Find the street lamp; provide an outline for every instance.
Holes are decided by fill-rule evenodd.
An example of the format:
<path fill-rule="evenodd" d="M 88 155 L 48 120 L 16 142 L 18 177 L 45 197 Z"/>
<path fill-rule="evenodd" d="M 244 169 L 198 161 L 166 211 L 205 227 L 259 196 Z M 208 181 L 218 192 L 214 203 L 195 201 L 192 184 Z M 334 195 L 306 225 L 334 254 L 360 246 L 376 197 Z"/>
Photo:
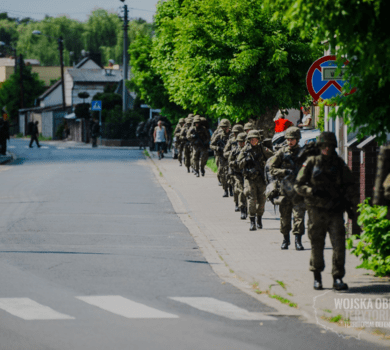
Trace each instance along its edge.
<path fill-rule="evenodd" d="M 62 106 L 65 111 L 65 97 L 64 78 L 64 73 L 63 54 L 63 39 L 61 35 L 58 39 L 54 38 L 54 37 L 43 34 L 38 30 L 35 30 L 31 33 L 34 35 L 43 35 L 50 38 L 56 39 L 58 43 L 58 47 L 60 55 L 61 76 L 62 94 Z"/>
<path fill-rule="evenodd" d="M 128 9 L 127 5 L 124 4 L 123 8 L 124 14 L 124 19 L 123 17 L 124 22 L 123 27 L 124 32 L 124 36 L 123 41 L 124 41 L 123 52 L 123 91 L 123 112 L 127 112 L 127 92 L 125 84 L 125 80 L 127 79 L 128 75 Z M 124 3 L 126 1 L 124 0 L 119 0 Z"/>

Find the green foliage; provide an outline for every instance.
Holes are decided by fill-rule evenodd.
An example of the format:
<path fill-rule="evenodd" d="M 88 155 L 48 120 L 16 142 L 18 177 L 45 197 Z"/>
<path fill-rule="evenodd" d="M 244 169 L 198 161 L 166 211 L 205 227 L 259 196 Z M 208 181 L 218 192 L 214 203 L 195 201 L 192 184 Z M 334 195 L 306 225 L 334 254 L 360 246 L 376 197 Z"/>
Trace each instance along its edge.
<path fill-rule="evenodd" d="M 11 119 L 13 122 L 17 120 L 20 103 L 21 90 L 20 83 L 20 67 L 18 67 L 16 74 L 12 74 L 9 79 L 2 84 L 0 88 L 0 106 L 6 106 Z M 24 108 L 26 108 L 34 106 L 35 99 L 41 95 L 45 90 L 45 85 L 43 81 L 39 80 L 37 73 L 32 73 L 31 67 L 23 65 L 23 74 Z"/>
<path fill-rule="evenodd" d="M 215 173 L 217 173 L 218 169 L 217 165 L 216 164 L 215 159 L 214 157 L 210 157 L 207 161 L 206 165 L 211 169 L 209 170 L 211 170 Z"/>
<path fill-rule="evenodd" d="M 319 0 L 315 2 L 311 0 L 265 0 L 272 9 L 279 11 L 275 18 L 283 18 L 293 30 L 298 29 L 302 36 L 312 35 L 314 44 L 327 40 L 332 48 L 336 48 L 340 67 L 344 62 L 343 57 L 350 57 L 350 62 L 347 66 L 346 78 L 350 81 L 350 85 L 345 87 L 344 92 L 349 92 L 352 86 L 357 89 L 355 93 L 347 96 L 334 98 L 331 103 L 336 103 L 339 107 L 338 111 L 333 110 L 330 117 L 341 116 L 352 131 L 358 130 L 358 136 L 377 135 L 376 140 L 383 144 L 386 140 L 386 133 L 390 133 L 390 106 L 389 102 L 390 86 L 390 67 L 387 63 L 390 59 L 390 39 L 388 25 L 388 15 L 390 11 L 390 2 L 386 0 Z"/>
<path fill-rule="evenodd" d="M 390 220 L 386 219 L 387 211 L 387 207 L 383 206 L 369 206 L 369 198 L 365 200 L 365 202 L 359 205 L 359 210 L 360 214 L 358 218 L 358 224 L 362 227 L 363 233 L 359 235 L 354 235 L 347 239 L 347 249 L 350 249 L 352 254 L 360 258 L 363 263 L 356 268 L 362 268 L 374 271 L 377 276 L 385 276 L 390 274 Z M 353 247 L 354 240 L 358 239 L 359 241 L 355 247 Z"/>
<path fill-rule="evenodd" d="M 7 45 L 15 45 L 18 37 L 17 27 L 17 23 L 6 19 L 0 19 L 0 40 L 4 42 Z M 8 50 L 8 54 L 12 54 L 12 52 L 10 52 L 8 48 L 1 48 L 1 52 L 4 53 L 4 51 Z"/>
<path fill-rule="evenodd" d="M 122 96 L 119 94 L 113 93 L 107 92 L 109 93 L 98 93 L 94 95 L 92 100 L 101 100 L 102 102 L 102 120 L 106 122 L 108 117 L 109 119 L 109 115 L 113 116 L 117 113 L 122 113 Z M 92 116 L 98 118 L 99 112 L 94 111 Z M 115 112 L 111 111 L 115 110 Z"/>
<path fill-rule="evenodd" d="M 279 21 L 270 22 L 271 14 L 262 8 L 263 0 L 242 0 L 233 2 L 226 0 L 205 0 L 193 1 L 170 0 L 159 2 L 155 18 L 156 28 L 156 36 L 153 41 L 152 66 L 161 78 L 171 100 L 185 109 L 211 117 L 215 120 L 226 116 L 233 121 L 246 120 L 250 117 L 262 115 L 279 107 L 291 108 L 299 106 L 299 101 L 306 95 L 305 80 L 306 72 L 313 60 L 319 53 L 318 47 L 310 48 L 310 39 L 301 39 L 297 31 L 289 32 L 286 25 Z"/>
<path fill-rule="evenodd" d="M 325 123 L 325 108 L 326 102 L 327 101 L 319 99 L 318 104 L 320 112 L 318 116 L 317 124 L 317 128 L 322 132 L 324 131 Z"/>
<path fill-rule="evenodd" d="M 81 103 L 76 105 L 74 112 L 77 118 L 86 118 L 86 119 L 90 117 L 90 113 L 89 108 L 90 108 L 90 104 L 86 103 Z"/>

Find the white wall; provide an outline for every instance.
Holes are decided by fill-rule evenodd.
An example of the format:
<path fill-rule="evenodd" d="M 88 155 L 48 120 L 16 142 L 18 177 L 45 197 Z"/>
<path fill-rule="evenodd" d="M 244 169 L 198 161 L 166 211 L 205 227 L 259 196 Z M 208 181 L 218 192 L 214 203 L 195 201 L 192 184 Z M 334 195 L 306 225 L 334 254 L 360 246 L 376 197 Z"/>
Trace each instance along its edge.
<path fill-rule="evenodd" d="M 296 109 L 288 109 L 289 114 L 286 116 L 284 117 L 289 120 L 296 126 L 298 121 L 300 118 L 300 110 Z M 278 120 L 279 119 L 281 115 L 280 111 L 278 111 L 275 116 L 274 121 Z"/>
<path fill-rule="evenodd" d="M 57 105 L 62 104 L 62 86 L 61 84 L 56 88 L 40 102 L 40 106 L 43 107 L 53 106 Z"/>
<path fill-rule="evenodd" d="M 65 87 L 65 96 L 66 106 L 71 106 L 72 104 L 72 96 L 73 80 L 71 76 L 68 71 L 69 70 L 66 70 L 64 75 Z"/>
<path fill-rule="evenodd" d="M 73 88 L 72 95 L 72 102 L 73 106 L 74 106 L 80 103 L 83 103 L 83 99 L 79 98 L 78 95 L 81 92 L 86 92 L 89 94 L 89 98 L 85 99 L 85 103 L 89 103 L 93 100 L 92 99 L 96 93 L 103 93 L 104 91 L 104 84 L 99 85 L 96 83 L 92 85 L 84 84 L 80 84 L 80 85 L 76 83 Z"/>

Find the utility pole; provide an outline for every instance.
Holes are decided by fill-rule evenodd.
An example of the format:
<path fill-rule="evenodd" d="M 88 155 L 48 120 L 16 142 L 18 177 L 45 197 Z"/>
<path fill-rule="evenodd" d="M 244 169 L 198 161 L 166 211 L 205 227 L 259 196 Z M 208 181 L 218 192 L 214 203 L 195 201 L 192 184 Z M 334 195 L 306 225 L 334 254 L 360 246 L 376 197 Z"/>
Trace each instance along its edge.
<path fill-rule="evenodd" d="M 58 39 L 58 47 L 60 55 L 61 76 L 62 94 L 62 107 L 64 111 L 66 107 L 65 104 L 65 97 L 64 78 L 64 72 L 63 53 L 63 38 L 61 35 Z"/>
<path fill-rule="evenodd" d="M 19 59 L 19 65 L 20 83 L 20 109 L 23 109 L 24 107 L 24 96 L 23 79 L 23 67 L 24 65 L 23 56 L 24 55 L 20 54 Z"/>
<path fill-rule="evenodd" d="M 126 107 L 128 106 L 127 99 L 127 90 L 125 84 L 125 82 L 128 77 L 128 9 L 127 5 L 123 5 L 124 15 L 124 22 L 123 26 L 124 34 L 123 40 L 124 44 L 123 49 L 123 112 L 126 112 L 128 108 Z"/>

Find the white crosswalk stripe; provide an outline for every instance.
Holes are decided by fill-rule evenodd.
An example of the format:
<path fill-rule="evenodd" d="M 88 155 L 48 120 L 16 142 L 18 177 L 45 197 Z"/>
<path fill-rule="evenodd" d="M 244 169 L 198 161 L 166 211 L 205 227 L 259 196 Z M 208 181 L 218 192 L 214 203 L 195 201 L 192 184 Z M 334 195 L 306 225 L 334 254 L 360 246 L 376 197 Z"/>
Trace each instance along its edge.
<path fill-rule="evenodd" d="M 178 316 L 176 315 L 164 312 L 147 306 L 133 301 L 120 296 L 110 295 L 112 296 L 81 296 L 76 298 L 87 303 L 98 307 L 104 310 L 128 318 L 133 319 L 142 318 L 140 319 L 150 318 L 154 319 L 161 318 L 178 318 Z"/>
<path fill-rule="evenodd" d="M 49 147 L 47 146 L 41 146 L 42 149 L 49 149 Z"/>
<path fill-rule="evenodd" d="M 59 320 L 74 319 L 74 317 L 69 316 L 56 311 L 47 306 L 42 305 L 28 298 L 0 298 L 0 309 L 1 309 L 17 317 L 21 318 L 25 320 Z"/>
<path fill-rule="evenodd" d="M 67 149 L 64 147 L 57 147 L 57 149 L 62 150 L 63 149 Z"/>
<path fill-rule="evenodd" d="M 250 312 L 246 310 L 236 306 L 230 303 L 218 300 L 214 298 L 206 297 L 171 297 L 170 299 L 183 303 L 187 304 L 193 307 L 203 311 L 211 313 L 228 318 L 234 320 L 277 320 L 277 318 L 259 313 L 254 312 Z"/>

